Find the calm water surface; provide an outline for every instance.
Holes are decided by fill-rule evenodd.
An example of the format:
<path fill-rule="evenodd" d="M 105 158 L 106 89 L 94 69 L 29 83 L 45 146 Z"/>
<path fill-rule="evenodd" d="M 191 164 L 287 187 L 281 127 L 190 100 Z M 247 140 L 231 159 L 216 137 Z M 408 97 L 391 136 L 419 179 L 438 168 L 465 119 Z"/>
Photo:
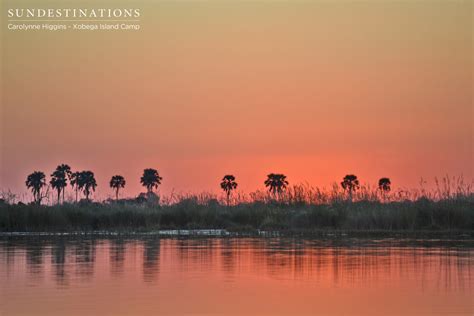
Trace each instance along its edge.
<path fill-rule="evenodd" d="M 147 239 L 11 238 L 0 238 L 0 315 L 421 315 L 474 315 L 474 249 L 472 241 L 447 241 L 427 240 L 409 241 L 353 239 L 337 240 L 318 240 L 271 238 L 208 238 L 188 239 L 151 237 Z"/>

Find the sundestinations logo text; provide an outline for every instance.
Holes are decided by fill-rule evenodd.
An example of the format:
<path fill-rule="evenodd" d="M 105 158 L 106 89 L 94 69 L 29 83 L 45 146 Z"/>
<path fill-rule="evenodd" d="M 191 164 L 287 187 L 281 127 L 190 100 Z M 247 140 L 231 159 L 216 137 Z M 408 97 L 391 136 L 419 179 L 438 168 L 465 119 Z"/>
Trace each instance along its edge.
<path fill-rule="evenodd" d="M 8 23 L 7 29 L 11 31 L 59 31 L 66 30 L 89 31 L 98 31 L 129 30 L 134 31 L 141 29 L 140 20 L 142 11 L 138 8 L 41 8 L 10 8 L 6 10 Z"/>
<path fill-rule="evenodd" d="M 33 8 L 29 8 L 25 9 L 8 9 L 7 14 L 8 18 L 84 18 L 139 18 L 141 14 L 140 9 L 134 8 L 130 9 L 114 8 L 102 8 L 98 9 L 78 8 L 45 9 Z"/>

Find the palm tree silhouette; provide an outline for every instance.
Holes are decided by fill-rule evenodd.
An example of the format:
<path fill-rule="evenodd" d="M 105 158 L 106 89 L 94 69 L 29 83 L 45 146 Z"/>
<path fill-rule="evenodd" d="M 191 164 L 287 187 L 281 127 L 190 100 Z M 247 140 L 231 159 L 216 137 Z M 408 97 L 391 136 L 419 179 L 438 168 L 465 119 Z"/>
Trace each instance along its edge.
<path fill-rule="evenodd" d="M 380 178 L 378 184 L 379 189 L 382 194 L 384 200 L 386 199 L 387 195 L 391 190 L 391 182 L 389 178 L 383 177 L 385 178 Z"/>
<path fill-rule="evenodd" d="M 238 185 L 236 181 L 235 183 L 235 177 L 232 175 L 225 175 L 223 178 L 221 183 L 220 184 L 221 188 L 225 191 L 227 199 L 226 198 L 228 207 L 230 204 L 230 197 L 232 190 L 236 189 Z"/>
<path fill-rule="evenodd" d="M 78 183 L 79 183 L 80 172 L 72 172 L 70 178 L 70 183 L 73 189 L 75 190 L 76 202 L 77 204 L 78 199 L 78 195 L 79 187 Z"/>
<path fill-rule="evenodd" d="M 118 197 L 120 188 L 124 188 L 126 182 L 123 176 L 119 175 L 115 175 L 114 177 L 113 175 L 110 181 L 110 187 L 114 189 L 116 194 L 116 200 L 118 200 Z"/>
<path fill-rule="evenodd" d="M 141 184 L 147 188 L 147 192 L 153 192 L 153 188 L 158 188 L 158 185 L 162 184 L 161 183 L 162 177 L 160 177 L 158 171 L 154 169 L 148 168 L 149 169 L 144 169 L 143 175 L 140 180 Z"/>
<path fill-rule="evenodd" d="M 79 190 L 83 190 L 87 201 L 89 201 L 89 196 L 91 192 L 91 190 L 94 191 L 97 186 L 96 179 L 95 181 L 94 173 L 91 171 L 83 171 L 79 173 L 78 182 L 78 184 Z"/>
<path fill-rule="evenodd" d="M 359 190 L 359 181 L 355 175 L 351 174 L 344 176 L 342 183 L 341 181 L 341 184 L 342 188 L 349 194 L 349 198 L 352 202 L 352 198 L 353 192 L 355 192 L 358 188 Z"/>
<path fill-rule="evenodd" d="M 46 178 L 44 173 L 40 171 L 34 171 L 32 174 L 28 175 L 27 179 L 25 183 L 28 189 L 31 189 L 35 203 L 40 204 L 41 202 L 41 190 L 46 184 Z"/>
<path fill-rule="evenodd" d="M 290 183 L 286 180 L 286 176 L 283 174 L 276 174 L 272 173 L 267 175 L 267 178 L 264 183 L 266 187 L 268 187 L 270 192 L 275 196 L 276 195 L 280 196 L 280 195 L 284 189 L 285 190 L 287 186 Z"/>
<path fill-rule="evenodd" d="M 58 198 L 58 204 L 60 203 L 61 191 L 64 192 L 64 190 L 67 184 L 66 175 L 65 173 L 60 170 L 56 169 L 51 175 L 52 179 L 51 177 L 50 183 L 53 189 L 57 190 Z M 64 200 L 64 194 L 63 196 L 63 202 Z"/>
<path fill-rule="evenodd" d="M 64 178 L 69 180 L 70 182 L 71 180 L 72 172 L 70 166 L 66 164 L 62 164 L 58 166 L 57 165 L 56 171 L 61 172 L 59 173 L 63 174 Z M 67 185 L 67 180 L 66 183 L 63 189 L 62 188 L 62 192 L 63 204 L 65 199 L 64 197 L 65 193 L 65 188 Z"/>

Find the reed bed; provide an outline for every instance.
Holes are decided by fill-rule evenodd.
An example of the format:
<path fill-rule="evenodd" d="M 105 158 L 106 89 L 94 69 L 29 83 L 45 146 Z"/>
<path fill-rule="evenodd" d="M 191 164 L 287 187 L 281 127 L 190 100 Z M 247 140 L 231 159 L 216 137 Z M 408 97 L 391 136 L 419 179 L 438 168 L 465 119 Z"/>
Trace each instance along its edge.
<path fill-rule="evenodd" d="M 460 179 L 445 178 L 440 181 L 436 180 L 436 187 L 428 191 L 421 186 L 419 190 L 399 190 L 388 193 L 369 186 L 363 186 L 349 198 L 348 194 L 335 185 L 329 189 L 322 189 L 303 184 L 290 186 L 279 194 L 271 194 L 265 191 L 257 191 L 249 194 L 239 193 L 233 194 L 228 206 L 224 197 L 209 193 L 197 194 L 173 194 L 169 196 L 161 197 L 160 201 L 139 203 L 132 199 L 115 201 L 68 203 L 54 206 L 14 204 L 6 200 L 0 204 L 0 231 L 55 231 L 126 230 L 130 231 L 168 229 L 225 229 L 236 231 L 269 230 L 291 231 L 336 230 L 412 231 L 425 230 L 474 231 L 474 195 L 471 184 L 466 184 Z"/>

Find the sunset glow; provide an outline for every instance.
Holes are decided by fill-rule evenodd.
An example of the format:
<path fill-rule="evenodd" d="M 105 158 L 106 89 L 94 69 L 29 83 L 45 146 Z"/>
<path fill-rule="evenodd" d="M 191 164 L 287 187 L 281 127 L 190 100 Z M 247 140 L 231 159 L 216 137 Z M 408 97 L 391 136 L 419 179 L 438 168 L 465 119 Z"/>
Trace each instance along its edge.
<path fill-rule="evenodd" d="M 121 173 L 128 181 L 123 195 L 132 196 L 144 190 L 138 181 L 144 168 L 157 168 L 164 179 L 160 191 L 219 192 L 219 182 L 224 174 L 234 173 L 243 192 L 262 188 L 267 173 L 278 172 L 286 174 L 290 183 L 306 182 L 327 187 L 348 173 L 356 173 L 362 182 L 374 184 L 382 176 L 390 177 L 396 186 L 416 186 L 421 176 L 427 179 L 448 174 L 454 176 L 463 175 L 469 182 L 473 177 L 473 34 L 471 1 L 212 1 L 133 1 L 133 7 L 141 8 L 141 32 L 27 32 L 3 30 L 0 187 L 23 193 L 26 174 L 41 169 L 48 176 L 59 163 L 67 163 L 75 170 L 94 170 L 98 183 L 97 195 L 104 198 L 114 194 L 107 184 L 112 175 Z M 4 7 L 27 7 L 36 1 L 4 1 Z M 125 7 L 132 6 L 132 1 L 118 1 Z"/>

